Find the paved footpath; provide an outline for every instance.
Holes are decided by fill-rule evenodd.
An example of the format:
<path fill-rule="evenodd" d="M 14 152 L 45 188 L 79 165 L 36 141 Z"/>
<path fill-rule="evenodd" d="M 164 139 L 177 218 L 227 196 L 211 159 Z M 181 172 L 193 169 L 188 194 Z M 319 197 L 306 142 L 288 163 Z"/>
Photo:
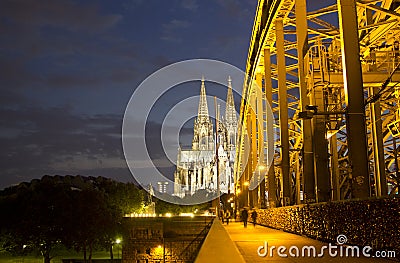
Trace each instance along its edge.
<path fill-rule="evenodd" d="M 301 256 L 303 246 L 316 246 L 317 255 L 321 251 L 321 247 L 328 244 L 309 238 L 257 225 L 255 228 L 252 224 L 249 224 L 247 228 L 244 228 L 242 223 L 236 222 L 230 222 L 229 225 L 224 224 L 225 229 L 236 246 L 246 262 L 299 262 L 301 263 L 306 262 L 337 262 L 346 263 L 359 262 L 361 263 L 374 262 L 378 263 L 383 262 L 397 262 L 399 261 L 379 258 L 353 257 L 342 257 L 338 256 L 334 257 L 329 256 L 328 250 L 325 250 L 324 256 L 319 258 L 307 257 L 290 257 L 288 251 L 291 246 L 296 246 L 299 248 Z M 273 250 L 273 256 L 268 255 L 264 257 L 259 256 L 257 251 L 259 247 L 265 245 L 265 241 L 268 241 L 268 251 L 273 246 L 277 248 L 284 245 L 287 249 L 284 253 L 288 254 L 288 257 L 284 258 L 277 255 L 277 249 Z M 362 254 L 362 248 L 360 248 L 360 254 Z M 346 250 L 343 250 L 345 256 Z M 263 253 L 264 249 L 259 252 Z M 374 253 L 370 251 L 371 255 Z"/>

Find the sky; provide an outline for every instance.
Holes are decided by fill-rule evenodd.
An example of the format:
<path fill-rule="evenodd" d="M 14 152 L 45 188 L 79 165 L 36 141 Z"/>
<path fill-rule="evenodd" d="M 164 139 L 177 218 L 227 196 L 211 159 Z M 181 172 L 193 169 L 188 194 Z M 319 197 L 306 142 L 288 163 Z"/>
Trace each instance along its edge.
<path fill-rule="evenodd" d="M 244 70 L 257 0 L 172 0 L 168 1 L 142 0 L 103 1 L 31 0 L 1 0 L 0 8 L 0 189 L 46 175 L 65 175 L 104 176 L 125 182 L 134 181 L 124 159 L 121 140 L 122 119 L 129 100 L 138 85 L 152 73 L 170 64 L 184 60 L 201 58 L 221 60 Z M 201 83 L 189 83 L 185 88 L 179 87 L 164 96 L 161 103 L 150 114 L 149 125 L 153 127 L 151 136 L 159 137 L 157 128 L 165 117 L 166 109 L 189 96 L 198 95 Z M 188 121 L 181 131 L 184 145 L 191 141 L 193 121 Z M 149 139 L 149 152 L 162 162 L 163 150 Z M 159 165 L 162 172 L 170 177 L 175 169 L 169 161 Z M 207 93 L 224 98 L 225 93 L 213 89 L 211 85 L 207 85 Z M 240 97 L 236 93 L 235 99 L 239 105 Z"/>

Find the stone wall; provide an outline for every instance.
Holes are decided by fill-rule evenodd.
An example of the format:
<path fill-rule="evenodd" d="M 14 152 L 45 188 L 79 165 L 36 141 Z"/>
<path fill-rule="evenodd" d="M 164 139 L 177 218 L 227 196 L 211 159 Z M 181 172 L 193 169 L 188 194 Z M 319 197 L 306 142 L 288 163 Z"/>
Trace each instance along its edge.
<path fill-rule="evenodd" d="M 258 224 L 278 229 L 297 234 L 303 235 L 326 242 L 336 242 L 336 237 L 340 234 L 345 235 L 348 239 L 347 244 L 363 246 L 370 246 L 376 249 L 393 249 L 400 255 L 400 198 L 388 198 L 384 199 L 378 199 L 343 201 L 305 205 L 292 206 L 261 210 L 257 210 L 258 215 L 257 220 Z"/>
<path fill-rule="evenodd" d="M 197 216 L 193 218 L 189 217 L 173 217 L 169 218 L 165 217 L 133 218 L 125 218 L 124 222 L 125 228 L 123 237 L 122 258 L 122 263 L 136 263 L 179 262 L 184 263 L 189 262 L 193 262 L 211 226 L 213 217 L 207 217 Z"/>

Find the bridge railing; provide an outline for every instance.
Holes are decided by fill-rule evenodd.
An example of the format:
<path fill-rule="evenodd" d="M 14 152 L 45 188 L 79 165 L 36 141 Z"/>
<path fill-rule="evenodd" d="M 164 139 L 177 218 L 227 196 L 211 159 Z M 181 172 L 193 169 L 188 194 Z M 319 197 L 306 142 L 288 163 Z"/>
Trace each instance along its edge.
<path fill-rule="evenodd" d="M 345 244 L 363 246 L 370 246 L 374 249 L 390 249 L 396 251 L 396 254 L 400 253 L 400 226 L 398 222 L 398 216 L 400 213 L 400 198 L 383 198 L 360 200 L 352 200 L 323 203 L 299 205 L 257 210 L 258 215 L 257 220 L 258 224 L 274 228 L 328 242 L 335 243 L 338 235 L 345 235 L 349 241 Z"/>

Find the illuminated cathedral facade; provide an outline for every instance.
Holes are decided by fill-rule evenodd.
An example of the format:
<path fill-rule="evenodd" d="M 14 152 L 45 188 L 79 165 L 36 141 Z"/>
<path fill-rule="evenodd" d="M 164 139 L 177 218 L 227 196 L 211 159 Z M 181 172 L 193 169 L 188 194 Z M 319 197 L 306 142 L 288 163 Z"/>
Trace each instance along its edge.
<path fill-rule="evenodd" d="M 237 119 L 233 96 L 231 80 L 229 76 L 228 83 L 228 89 L 224 115 L 220 117 L 220 106 L 217 107 L 216 119 L 218 131 L 216 136 L 213 123 L 209 115 L 207 101 L 204 77 L 201 82 L 200 93 L 200 99 L 198 107 L 198 114 L 194 122 L 194 132 L 191 149 L 178 149 L 176 169 L 174 176 L 174 195 L 181 197 L 190 196 L 201 190 L 208 192 L 217 192 L 217 184 L 218 180 L 217 175 L 217 170 L 219 175 L 220 191 L 223 193 L 233 192 L 234 183 L 233 178 L 233 172 L 236 146 L 235 146 L 237 134 Z M 216 164 L 216 153 L 218 152 L 218 170 Z M 218 151 L 215 150 L 218 146 Z"/>

